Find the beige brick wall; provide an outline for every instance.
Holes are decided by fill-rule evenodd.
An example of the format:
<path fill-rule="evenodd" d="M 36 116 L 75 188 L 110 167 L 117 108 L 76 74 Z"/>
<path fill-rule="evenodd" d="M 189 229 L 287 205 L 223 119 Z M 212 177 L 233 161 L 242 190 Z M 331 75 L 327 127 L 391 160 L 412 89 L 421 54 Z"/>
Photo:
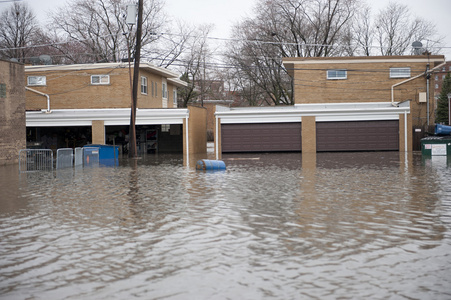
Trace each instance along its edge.
<path fill-rule="evenodd" d="M 302 117 L 302 152 L 305 153 L 315 153 L 316 151 L 316 117 L 312 116 L 306 116 Z"/>
<path fill-rule="evenodd" d="M 119 68 L 109 68 L 89 70 L 85 70 L 45 71 L 46 72 L 30 71 L 26 71 L 26 77 L 44 75 L 46 76 L 46 86 L 27 86 L 50 96 L 50 105 L 51 109 L 113 108 L 131 108 L 131 90 L 129 72 L 128 68 L 121 67 Z M 138 108 L 162 108 L 162 76 L 144 70 L 140 70 L 138 89 Z M 39 110 L 47 108 L 47 98 L 27 90 L 26 95 L 26 104 L 27 110 Z M 110 83 L 107 85 L 91 85 L 91 75 L 110 75 Z M 173 105 L 173 89 L 177 88 L 168 82 L 168 108 L 177 107 Z M 147 77 L 147 94 L 141 93 L 141 76 Z M 154 87 L 152 90 L 152 83 Z"/>
<path fill-rule="evenodd" d="M 6 87 L 6 93 L 5 97 L 0 98 L 0 165 L 13 164 L 18 162 L 18 154 L 20 149 L 26 149 L 26 127 L 25 110 L 24 67 L 22 64 L 5 61 L 0 60 L 0 83 Z"/>
<path fill-rule="evenodd" d="M 189 112 L 189 120 L 188 129 L 190 154 L 193 153 L 206 153 L 207 149 L 207 126 L 206 128 L 207 120 L 207 109 L 202 107 L 192 106 L 188 106 Z"/>
<path fill-rule="evenodd" d="M 361 63 L 343 63 L 344 59 L 339 63 L 322 63 L 294 64 L 294 70 L 291 71 L 294 76 L 295 104 L 314 103 L 336 103 L 359 102 L 387 102 L 391 101 L 391 86 L 407 79 L 405 78 L 396 79 L 388 77 L 390 68 L 399 67 L 410 67 L 412 77 L 425 72 L 427 63 L 399 62 Z M 417 126 L 424 126 L 427 122 L 427 110 L 426 103 L 419 103 L 419 92 L 426 92 L 427 87 L 425 75 L 394 88 L 394 102 L 412 100 L 411 110 L 412 118 L 412 125 Z M 327 72 L 329 69 L 347 69 L 347 79 L 341 80 L 327 80 Z M 430 123 L 434 124 L 434 103 L 433 90 L 434 84 L 432 76 L 430 82 L 430 113 L 429 117 Z M 430 69 L 434 67 L 431 63 Z"/>

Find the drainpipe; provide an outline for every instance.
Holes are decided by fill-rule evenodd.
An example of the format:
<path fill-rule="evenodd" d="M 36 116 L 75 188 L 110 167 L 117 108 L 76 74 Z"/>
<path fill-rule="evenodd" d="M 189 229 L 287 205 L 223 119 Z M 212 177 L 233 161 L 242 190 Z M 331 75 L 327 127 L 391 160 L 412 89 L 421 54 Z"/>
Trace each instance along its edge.
<path fill-rule="evenodd" d="M 189 159 L 190 161 L 189 152 L 190 148 L 189 147 L 189 126 L 188 128 L 189 120 L 189 109 L 185 119 L 186 127 L 186 151 L 187 165 L 189 168 Z"/>
<path fill-rule="evenodd" d="M 219 148 L 218 150 L 219 144 L 219 140 L 218 136 L 219 132 L 218 116 L 215 116 L 215 147 L 216 160 L 220 159 L 219 158 Z"/>
<path fill-rule="evenodd" d="M 46 97 L 47 99 L 47 109 L 46 113 L 51 113 L 50 106 L 50 100 L 49 95 L 33 89 L 26 87 L 24 88 L 27 90 L 33 92 Z"/>

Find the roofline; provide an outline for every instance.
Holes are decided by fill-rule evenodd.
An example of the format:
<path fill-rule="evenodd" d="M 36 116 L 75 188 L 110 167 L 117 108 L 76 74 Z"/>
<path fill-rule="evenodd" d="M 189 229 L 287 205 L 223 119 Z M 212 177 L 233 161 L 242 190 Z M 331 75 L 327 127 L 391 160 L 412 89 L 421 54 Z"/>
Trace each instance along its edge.
<path fill-rule="evenodd" d="M 445 55 L 433 55 L 429 56 L 421 55 L 416 56 L 366 56 L 344 57 L 289 57 L 283 58 L 283 63 L 286 64 L 339 64 L 362 63 L 378 63 L 396 62 L 423 63 L 428 63 L 445 62 Z"/>
<path fill-rule="evenodd" d="M 25 66 L 25 72 L 56 71 L 73 71 L 84 70 L 105 69 L 124 68 L 128 68 L 128 63 L 122 62 L 114 62 L 110 63 L 104 63 L 82 64 L 60 65 L 43 65 L 29 66 Z M 158 74 L 168 78 L 177 78 L 180 76 L 178 74 L 167 69 L 160 67 L 155 66 L 147 62 L 141 62 L 139 68 Z M 133 63 L 130 67 L 133 68 Z"/>

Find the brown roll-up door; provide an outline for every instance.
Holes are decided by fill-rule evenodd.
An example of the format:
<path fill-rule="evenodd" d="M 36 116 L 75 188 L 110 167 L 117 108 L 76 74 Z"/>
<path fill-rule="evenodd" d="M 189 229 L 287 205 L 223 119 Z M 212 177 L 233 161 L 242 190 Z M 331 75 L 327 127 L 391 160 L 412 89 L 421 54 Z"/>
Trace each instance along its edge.
<path fill-rule="evenodd" d="M 221 124 L 222 152 L 268 152 L 291 151 L 301 151 L 301 123 L 257 123 L 253 124 Z"/>
<path fill-rule="evenodd" d="M 399 120 L 386 120 L 384 121 L 354 121 L 332 122 L 316 122 L 316 129 L 317 151 L 374 151 L 399 150 Z"/>

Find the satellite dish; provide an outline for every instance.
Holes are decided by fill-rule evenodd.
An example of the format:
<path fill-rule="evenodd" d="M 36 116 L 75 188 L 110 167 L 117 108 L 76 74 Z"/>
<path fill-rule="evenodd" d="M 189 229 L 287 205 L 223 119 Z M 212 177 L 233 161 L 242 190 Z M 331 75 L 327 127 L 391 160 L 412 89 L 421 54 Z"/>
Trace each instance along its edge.
<path fill-rule="evenodd" d="M 41 63 L 45 65 L 51 65 L 52 63 L 52 58 L 48 55 L 40 55 L 39 58 Z"/>
<path fill-rule="evenodd" d="M 413 51 L 414 55 L 420 55 L 422 50 L 423 44 L 419 41 L 415 41 L 412 43 Z"/>

